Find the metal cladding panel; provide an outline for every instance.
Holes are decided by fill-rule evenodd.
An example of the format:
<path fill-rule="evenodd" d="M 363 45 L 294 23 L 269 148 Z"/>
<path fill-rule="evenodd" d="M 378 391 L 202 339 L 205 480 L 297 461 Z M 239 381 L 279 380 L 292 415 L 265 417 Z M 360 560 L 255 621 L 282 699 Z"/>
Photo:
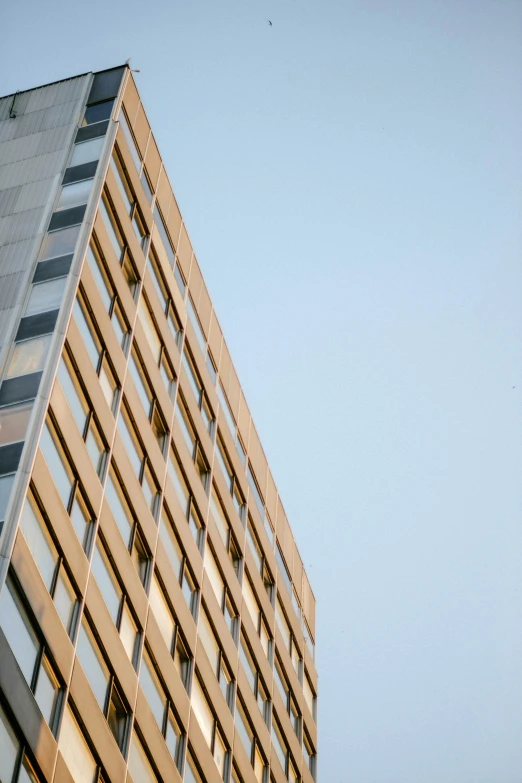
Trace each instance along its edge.
<path fill-rule="evenodd" d="M 77 129 L 92 76 L 88 74 L 80 77 L 0 99 L 0 360 L 6 353 L 1 350 L 12 338 L 16 319 L 30 283 L 36 258 Z"/>

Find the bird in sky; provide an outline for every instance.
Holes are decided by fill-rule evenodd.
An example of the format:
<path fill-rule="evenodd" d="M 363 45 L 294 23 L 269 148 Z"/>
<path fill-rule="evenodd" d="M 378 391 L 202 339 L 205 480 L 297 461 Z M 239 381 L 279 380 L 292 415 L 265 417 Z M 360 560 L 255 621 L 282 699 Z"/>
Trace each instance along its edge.
<path fill-rule="evenodd" d="M 269 26 L 273 26 L 272 21 L 268 20 L 268 22 Z"/>

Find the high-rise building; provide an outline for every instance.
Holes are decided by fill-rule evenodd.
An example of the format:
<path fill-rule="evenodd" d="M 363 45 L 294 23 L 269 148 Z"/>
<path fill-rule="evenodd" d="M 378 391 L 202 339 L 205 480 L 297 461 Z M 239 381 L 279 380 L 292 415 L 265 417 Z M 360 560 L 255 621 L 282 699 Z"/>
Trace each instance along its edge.
<path fill-rule="evenodd" d="M 125 66 L 72 78 L 0 98 L 0 780 L 4 783 L 146 783 L 161 782 L 310 783 L 316 776 L 315 601 L 289 525 L 130 70 Z"/>

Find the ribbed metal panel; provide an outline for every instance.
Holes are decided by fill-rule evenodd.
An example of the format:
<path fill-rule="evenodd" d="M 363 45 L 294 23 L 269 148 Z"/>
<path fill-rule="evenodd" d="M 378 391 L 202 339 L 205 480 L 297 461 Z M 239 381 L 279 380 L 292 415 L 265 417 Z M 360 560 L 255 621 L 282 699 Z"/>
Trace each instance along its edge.
<path fill-rule="evenodd" d="M 13 95 L 0 99 L 0 121 L 8 119 L 13 102 Z M 17 114 L 23 114 L 30 98 L 30 93 L 21 93 L 16 95 L 15 104 L 15 110 Z"/>
<path fill-rule="evenodd" d="M 32 135 L 41 131 L 60 126 L 75 120 L 80 110 L 77 101 L 70 101 L 62 104 L 21 116 L 18 116 L 15 121 L 8 119 L 0 123 L 0 142 Z"/>
<path fill-rule="evenodd" d="M 37 234 L 42 222 L 42 210 L 40 207 L 30 210 L 0 218 L 0 245 L 5 245 L 23 240 Z"/>
<path fill-rule="evenodd" d="M 23 280 L 24 270 L 10 275 L 3 275 L 1 279 L 0 290 L 0 310 L 10 309 L 22 299 L 25 292 L 21 288 L 21 284 Z"/>
<path fill-rule="evenodd" d="M 22 190 L 22 186 L 16 186 L 0 191 L 0 217 L 8 215 L 14 212 L 19 197 Z"/>
<path fill-rule="evenodd" d="M 43 134 L 34 134 L 28 137 L 18 138 L 0 142 L 0 160 L 3 165 L 32 157 L 40 153 L 39 146 Z"/>
<path fill-rule="evenodd" d="M 3 276 L 12 274 L 28 267 L 31 257 L 34 245 L 34 238 L 30 238 L 25 240 L 10 244 L 0 247 L 0 285 L 2 284 Z"/>
<path fill-rule="evenodd" d="M 65 158 L 65 154 L 64 150 L 57 151 L 4 166 L 0 166 L 0 190 L 20 184 L 25 184 L 48 178 L 60 171 Z"/>
<path fill-rule="evenodd" d="M 48 202 L 51 192 L 58 183 L 60 179 L 60 175 L 56 175 L 55 177 L 49 178 L 21 186 L 21 191 L 13 211 L 17 213 L 37 207 L 43 206 Z M 3 191 L 0 191 L 0 197 L 1 195 Z"/>

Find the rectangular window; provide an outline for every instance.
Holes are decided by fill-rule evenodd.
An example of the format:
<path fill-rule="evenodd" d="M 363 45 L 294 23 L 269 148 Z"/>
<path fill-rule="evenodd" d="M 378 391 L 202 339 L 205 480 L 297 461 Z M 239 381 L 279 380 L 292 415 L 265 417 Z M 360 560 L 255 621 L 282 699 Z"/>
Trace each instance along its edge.
<path fill-rule="evenodd" d="M 105 141 L 105 137 L 98 137 L 81 143 L 75 144 L 69 165 L 69 167 L 72 167 L 99 160 L 103 146 Z"/>
<path fill-rule="evenodd" d="M 236 429 L 236 425 L 235 420 L 222 385 L 220 381 L 217 387 L 217 392 L 221 410 L 222 410 L 226 421 L 230 431 L 233 437 L 235 437 Z"/>
<path fill-rule="evenodd" d="M 128 762 L 129 773 L 130 772 L 134 783 L 159 783 L 159 779 L 154 772 L 149 756 L 150 755 L 138 737 L 134 729 L 131 741 Z"/>
<path fill-rule="evenodd" d="M 116 149 L 115 149 L 110 161 L 110 167 L 115 177 L 119 192 L 124 202 L 128 214 L 131 215 L 135 202 L 134 196 L 120 157 Z"/>
<path fill-rule="evenodd" d="M 107 120 L 111 117 L 114 99 L 102 101 L 87 107 L 81 125 L 82 127 L 88 125 Z"/>
<path fill-rule="evenodd" d="M 98 373 L 102 352 L 102 343 L 97 330 L 88 311 L 86 304 L 82 297 L 77 297 L 73 309 L 73 313 L 90 359 L 97 374 Z"/>
<path fill-rule="evenodd" d="M 76 225 L 71 227 L 51 232 L 47 234 L 44 242 L 40 261 L 49 260 L 49 259 L 71 254 L 74 252 L 81 225 Z"/>
<path fill-rule="evenodd" d="M 140 683 L 156 721 L 159 729 L 163 736 L 169 751 L 176 764 L 178 770 L 182 770 L 184 738 L 178 723 L 174 716 L 172 702 L 167 696 L 150 655 L 145 650 L 140 669 Z"/>
<path fill-rule="evenodd" d="M 22 532 L 47 589 L 52 597 L 59 615 L 71 639 L 74 639 L 75 627 L 79 604 L 76 594 L 64 567 L 63 557 L 59 554 L 50 534 L 33 494 L 29 493 L 22 511 L 20 526 Z"/>
<path fill-rule="evenodd" d="M 67 277 L 57 278 L 33 285 L 31 289 L 30 296 L 24 314 L 25 317 L 58 309 L 60 306 L 64 289 L 67 281 Z"/>
<path fill-rule="evenodd" d="M 263 683 L 252 654 L 247 644 L 245 639 L 242 634 L 239 649 L 239 656 L 251 688 L 253 692 L 263 719 L 267 725 L 269 725 L 270 713 L 270 702 L 267 690 Z"/>
<path fill-rule="evenodd" d="M 139 152 L 127 119 L 123 109 L 121 109 L 118 118 L 119 123 L 127 142 L 132 159 L 139 173 L 141 166 L 141 157 Z"/>
<path fill-rule="evenodd" d="M 31 402 L 13 405 L 0 408 L 0 446 L 12 443 L 23 441 L 25 436 L 32 410 L 33 402 Z"/>
<path fill-rule="evenodd" d="M 305 669 L 303 680 L 303 690 L 305 702 L 307 705 L 314 721 L 316 720 L 316 696 L 313 689 L 308 676 Z"/>
<path fill-rule="evenodd" d="M 117 260 L 121 261 L 125 246 L 125 242 L 112 206 L 104 192 L 100 202 L 99 211 L 106 229 Z"/>
<path fill-rule="evenodd" d="M 291 578 L 282 554 L 281 549 L 279 543 L 277 543 L 276 550 L 276 560 L 283 578 L 283 582 L 290 596 L 292 593 L 292 587 Z"/>
<path fill-rule="evenodd" d="M 20 668 L 51 731 L 55 734 L 58 726 L 62 692 L 47 655 L 45 646 L 40 641 L 29 618 L 13 580 L 9 577 L 6 586 L 0 599 L 0 624 Z"/>
<path fill-rule="evenodd" d="M 149 204 L 151 204 L 153 196 L 152 188 L 146 171 L 145 167 L 144 167 L 140 178 L 145 194 L 147 200 Z"/>
<path fill-rule="evenodd" d="M 187 311 L 189 319 L 194 329 L 199 347 L 204 355 L 206 354 L 206 339 L 190 295 L 188 296 L 187 303 Z"/>
<path fill-rule="evenodd" d="M 261 518 L 262 520 L 264 517 L 264 502 L 257 484 L 257 481 L 252 470 L 251 466 L 249 464 L 248 471 L 248 481 L 250 489 L 251 494 L 253 497 Z"/>
<path fill-rule="evenodd" d="M 220 729 L 198 678 L 196 678 L 193 686 L 191 702 L 193 711 L 218 768 L 221 777 L 225 779 L 227 768 L 228 754 Z"/>
<path fill-rule="evenodd" d="M 93 179 L 88 179 L 70 184 L 66 184 L 62 188 L 56 211 L 60 211 L 64 209 L 68 209 L 77 206 L 87 204 L 92 186 L 93 182 Z"/>
<path fill-rule="evenodd" d="M 183 511 L 184 515 L 188 521 L 189 527 L 197 546 L 201 551 L 203 543 L 203 527 L 199 513 L 197 509 L 188 483 L 184 474 L 178 457 L 171 444 L 168 462 L 168 475 L 173 484 L 177 497 Z"/>
<path fill-rule="evenodd" d="M 77 722 L 69 705 L 64 711 L 61 727 L 58 746 L 75 783 L 94 783 L 97 777 L 98 768 L 87 742 Z"/>
<path fill-rule="evenodd" d="M 49 351 L 52 335 L 47 335 L 38 337 L 16 343 L 13 350 L 7 369 L 5 377 L 10 378 L 37 372 L 42 370 Z"/>
<path fill-rule="evenodd" d="M 175 263 L 175 257 L 176 259 L 174 248 L 167 231 L 160 209 L 156 203 L 153 210 L 155 222 L 171 267 L 173 267 Z"/>
<path fill-rule="evenodd" d="M 1 532 L 2 524 L 5 519 L 13 483 L 15 478 L 15 473 L 11 474 L 0 476 L 0 534 Z"/>

